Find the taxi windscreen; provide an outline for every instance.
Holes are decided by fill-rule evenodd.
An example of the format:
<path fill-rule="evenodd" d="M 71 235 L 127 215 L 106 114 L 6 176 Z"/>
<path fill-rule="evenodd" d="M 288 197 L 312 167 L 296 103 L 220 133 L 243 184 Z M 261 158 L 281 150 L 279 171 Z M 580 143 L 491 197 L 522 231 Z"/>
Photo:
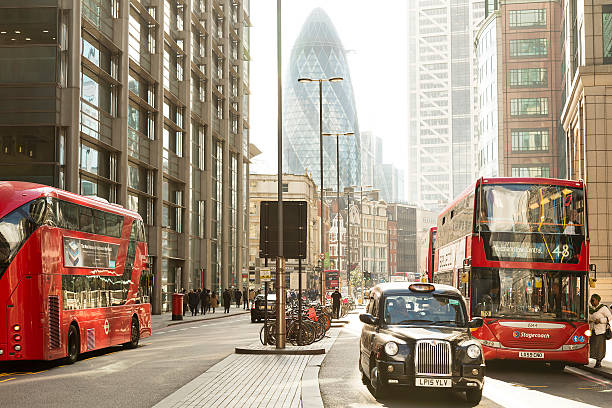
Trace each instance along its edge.
<path fill-rule="evenodd" d="M 383 316 L 385 323 L 389 325 L 441 325 L 453 327 L 462 327 L 466 325 L 466 313 L 464 305 L 459 299 L 442 295 L 431 294 L 409 293 L 411 294 L 391 295 L 385 296 Z"/>

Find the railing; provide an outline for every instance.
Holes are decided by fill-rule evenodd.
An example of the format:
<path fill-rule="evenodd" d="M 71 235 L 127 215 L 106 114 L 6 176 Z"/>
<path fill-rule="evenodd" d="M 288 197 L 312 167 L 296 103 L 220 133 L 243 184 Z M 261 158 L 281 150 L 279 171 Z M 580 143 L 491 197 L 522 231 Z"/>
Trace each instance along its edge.
<path fill-rule="evenodd" d="M 80 131 L 94 138 L 102 141 L 107 144 L 112 145 L 112 123 L 113 117 L 109 114 L 99 109 L 93 105 L 81 99 L 80 118 L 80 122 L 81 126 Z"/>

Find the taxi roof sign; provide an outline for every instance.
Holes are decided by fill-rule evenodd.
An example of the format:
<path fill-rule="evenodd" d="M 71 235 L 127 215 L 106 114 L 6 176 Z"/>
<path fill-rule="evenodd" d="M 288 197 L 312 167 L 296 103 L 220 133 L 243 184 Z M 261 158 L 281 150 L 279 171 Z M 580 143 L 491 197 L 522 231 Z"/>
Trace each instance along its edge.
<path fill-rule="evenodd" d="M 434 285 L 427 283 L 414 283 L 409 286 L 409 290 L 416 292 L 431 292 L 435 290 L 435 289 Z"/>

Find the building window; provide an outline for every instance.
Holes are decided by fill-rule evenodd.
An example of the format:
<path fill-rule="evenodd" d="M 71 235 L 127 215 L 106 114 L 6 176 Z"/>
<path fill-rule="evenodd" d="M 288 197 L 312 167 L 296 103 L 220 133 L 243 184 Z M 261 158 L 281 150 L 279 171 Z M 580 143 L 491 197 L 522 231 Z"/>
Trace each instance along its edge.
<path fill-rule="evenodd" d="M 604 5 L 602 8 L 602 25 L 603 47 L 603 59 L 605 64 L 612 64 L 612 5 Z"/>
<path fill-rule="evenodd" d="M 522 57 L 545 56 L 547 55 L 547 38 L 536 38 L 534 39 L 524 39 L 510 40 L 510 57 Z"/>
<path fill-rule="evenodd" d="M 544 97 L 545 98 L 523 98 L 511 99 L 511 116 L 530 116 L 532 115 L 537 116 L 548 115 L 548 99 Z"/>
<path fill-rule="evenodd" d="M 547 87 L 548 83 L 548 77 L 546 68 L 523 68 L 519 69 L 510 69 L 510 87 Z"/>
<path fill-rule="evenodd" d="M 550 169 L 548 166 L 536 165 L 531 166 L 517 166 L 512 168 L 512 177 L 550 177 Z"/>
<path fill-rule="evenodd" d="M 541 151 L 547 151 L 549 147 L 549 129 L 515 129 L 511 131 L 511 139 L 512 151 L 522 152 Z"/>
<path fill-rule="evenodd" d="M 546 9 L 530 9 L 528 10 L 510 10 L 509 15 L 509 24 L 510 28 L 542 27 L 546 26 Z"/>
<path fill-rule="evenodd" d="M 283 183 L 282 186 L 282 192 L 284 193 L 288 193 L 288 183 Z"/>

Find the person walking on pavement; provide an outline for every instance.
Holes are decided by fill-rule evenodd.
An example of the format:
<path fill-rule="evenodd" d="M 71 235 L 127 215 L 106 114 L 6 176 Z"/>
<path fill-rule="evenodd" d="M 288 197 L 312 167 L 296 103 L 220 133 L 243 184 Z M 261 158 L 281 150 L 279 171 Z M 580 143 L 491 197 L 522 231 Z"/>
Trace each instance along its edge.
<path fill-rule="evenodd" d="M 247 310 L 249 307 L 249 294 L 247 288 L 245 287 L 243 291 L 243 301 L 244 305 L 243 309 Z"/>
<path fill-rule="evenodd" d="M 223 293 L 223 299 L 224 313 L 230 313 L 231 299 L 231 294 L 229 290 L 230 289 L 225 289 Z"/>
<path fill-rule="evenodd" d="M 333 317 L 337 319 L 339 318 L 340 306 L 341 301 L 342 297 L 341 293 L 340 293 L 337 288 L 332 294 L 331 296 L 332 300 L 332 313 Z"/>
<path fill-rule="evenodd" d="M 238 289 L 236 289 L 235 292 L 235 299 L 237 308 L 240 308 L 242 295 L 241 291 Z"/>
<path fill-rule="evenodd" d="M 606 354 L 606 331 L 612 319 L 612 314 L 608 308 L 601 301 L 601 297 L 597 294 L 593 294 L 590 299 L 589 318 L 590 327 L 592 334 L 590 338 L 590 357 L 596 360 L 595 368 L 601 367 L 601 362 L 604 358 Z"/>
<path fill-rule="evenodd" d="M 180 291 L 183 295 L 183 316 L 185 316 L 189 307 L 188 304 L 188 294 L 187 294 L 185 289 L 184 288 Z"/>
<path fill-rule="evenodd" d="M 195 315 L 197 316 L 199 311 L 200 299 L 200 295 L 201 291 L 199 288 L 194 292 L 196 296 L 195 301 Z"/>
<path fill-rule="evenodd" d="M 195 292 L 191 289 L 188 295 L 189 309 L 190 307 L 191 315 L 194 316 L 195 316 L 195 309 L 197 300 L 197 296 Z"/>
<path fill-rule="evenodd" d="M 211 295 L 210 296 L 210 307 L 212 310 L 213 315 L 215 312 L 215 310 L 218 306 L 218 299 L 217 295 L 215 291 L 212 291 Z"/>
<path fill-rule="evenodd" d="M 205 315 L 209 304 L 210 302 L 210 297 L 208 293 L 208 290 L 204 288 L 201 292 L 200 295 L 201 307 L 202 315 Z"/>

